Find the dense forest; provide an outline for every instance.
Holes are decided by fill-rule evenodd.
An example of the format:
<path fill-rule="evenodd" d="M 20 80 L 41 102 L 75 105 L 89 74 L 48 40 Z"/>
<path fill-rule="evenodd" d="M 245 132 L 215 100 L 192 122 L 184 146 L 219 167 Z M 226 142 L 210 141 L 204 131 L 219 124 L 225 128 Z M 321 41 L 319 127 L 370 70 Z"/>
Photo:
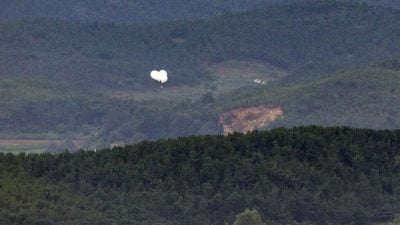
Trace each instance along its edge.
<path fill-rule="evenodd" d="M 265 224 L 373 224 L 392 220 L 400 211 L 399 197 L 400 193 L 400 131 L 357 129 L 345 127 L 326 128 L 311 126 L 240 134 L 236 133 L 226 136 L 201 136 L 149 142 L 98 151 L 79 151 L 75 153 L 64 152 L 59 154 L 0 154 L 0 224 L 187 224 L 233 224 L 236 215 L 248 209 L 254 209 Z"/>
<path fill-rule="evenodd" d="M 399 73 L 398 62 L 400 51 L 399 35 L 400 17 L 397 10 L 369 6 L 365 4 L 330 1 L 313 1 L 266 7 L 255 11 L 231 14 L 200 20 L 187 20 L 140 25 L 92 22 L 85 24 L 46 18 L 32 18 L 0 22 L 0 102 L 2 106 L 0 113 L 0 138 L 35 138 L 82 139 L 85 148 L 108 145 L 112 143 L 131 143 L 144 140 L 192 135 L 221 133 L 222 129 L 218 121 L 220 114 L 228 110 L 242 107 L 262 105 L 281 106 L 285 116 L 271 127 L 313 124 L 328 125 L 344 125 L 375 128 L 396 128 L 400 126 L 397 103 L 399 96 L 398 79 Z M 217 65 L 230 66 L 225 62 L 234 62 L 238 64 L 261 65 L 267 68 L 277 68 L 288 75 L 269 81 L 267 86 L 256 86 L 245 72 L 240 72 L 236 84 L 227 83 L 211 69 Z M 163 91 L 148 78 L 149 70 L 163 68 L 169 71 L 170 79 Z M 267 72 L 261 71 L 259 76 L 269 76 Z M 191 95 L 187 94 L 187 88 L 194 91 Z M 225 86 L 232 86 L 226 91 Z"/>

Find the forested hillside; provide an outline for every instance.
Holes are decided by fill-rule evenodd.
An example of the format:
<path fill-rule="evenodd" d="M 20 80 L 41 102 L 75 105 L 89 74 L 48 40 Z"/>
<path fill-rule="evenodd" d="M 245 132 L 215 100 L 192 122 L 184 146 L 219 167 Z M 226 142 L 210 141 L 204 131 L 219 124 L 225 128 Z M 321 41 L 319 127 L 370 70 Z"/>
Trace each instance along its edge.
<path fill-rule="evenodd" d="M 254 60 L 280 67 L 291 72 L 300 71 L 336 69 L 344 66 L 365 64 L 388 59 L 398 58 L 400 45 L 398 40 L 400 17 L 397 12 L 387 9 L 378 9 L 360 4 L 317 1 L 313 3 L 298 3 L 285 6 L 277 6 L 241 14 L 236 14 L 195 22 L 185 21 L 147 25 L 119 25 L 95 23 L 87 24 L 69 23 L 51 19 L 31 19 L 1 23 L 0 43 L 1 57 L 0 64 L 1 78 L 30 78 L 62 81 L 85 88 L 130 89 L 137 89 L 151 84 L 148 75 L 149 71 L 156 68 L 165 68 L 172 74 L 170 81 L 171 85 L 189 84 L 194 85 L 212 79 L 212 75 L 207 70 L 208 65 L 229 60 Z"/>
<path fill-rule="evenodd" d="M 399 97 L 398 68 L 376 65 L 382 62 L 397 62 L 400 53 L 399 30 L 400 17 L 398 11 L 355 3 L 344 3 L 333 1 L 314 1 L 267 7 L 255 11 L 232 14 L 194 21 L 188 20 L 141 25 L 119 24 L 93 22 L 84 24 L 47 18 L 33 18 L 0 22 L 0 102 L 4 107 L 0 111 L 0 138 L 53 138 L 84 142 L 78 147 L 91 148 L 117 143 L 132 143 L 137 141 L 190 135 L 223 133 L 219 119 L 221 113 L 241 107 L 265 105 L 278 106 L 283 109 L 283 118 L 270 126 L 287 126 L 311 124 L 332 125 L 346 125 L 375 128 L 399 128 L 397 101 Z M 149 77 L 149 71 L 161 68 L 168 70 L 170 78 L 163 91 Z M 257 85 L 252 81 L 256 78 L 266 79 L 268 85 Z"/>
<path fill-rule="evenodd" d="M 204 136 L 145 142 L 134 145 L 99 151 L 52 154 L 0 154 L 0 212 L 2 224 L 197 224 L 232 224 L 235 216 L 246 208 L 256 208 L 266 224 L 373 224 L 392 220 L 400 211 L 399 197 L 400 191 L 400 131 L 353 129 L 344 127 L 324 128 L 312 126 L 289 129 L 275 129 L 271 131 L 223 136 Z"/>
<path fill-rule="evenodd" d="M 37 82 L 30 82 L 27 90 L 21 82 L 4 81 L 1 86 L 2 94 L 0 99 L 5 107 L 1 113 L 2 132 L 8 136 L 25 134 L 25 136 L 37 137 L 49 135 L 48 131 L 73 139 L 80 138 L 85 144 L 81 147 L 88 148 L 107 145 L 111 143 L 131 143 L 143 140 L 150 140 L 197 134 L 215 134 L 222 133 L 222 126 L 219 122 L 219 115 L 232 109 L 262 105 L 280 107 L 284 113 L 282 118 L 269 125 L 271 127 L 316 124 L 330 126 L 339 124 L 356 127 L 383 128 L 390 128 L 395 129 L 400 127 L 400 109 L 398 104 L 392 104 L 400 101 L 400 66 L 396 60 L 362 68 L 358 68 L 320 75 L 311 75 L 307 77 L 287 79 L 277 82 L 272 82 L 265 86 L 260 86 L 255 84 L 231 93 L 213 97 L 213 92 L 206 93 L 200 99 L 179 101 L 165 100 L 123 100 L 113 99 L 103 95 L 94 95 L 60 86 L 56 90 Z"/>
<path fill-rule="evenodd" d="M 0 2 L 0 224 L 37 225 L 156 225 L 250 225 L 242 221 L 248 215 L 259 224 L 280 225 L 382 225 L 400 219 L 400 107 L 400 13 L 397 1 L 271 0 L 136 0 L 50 1 L 4 0 Z M 149 72 L 155 69 L 167 69 L 169 78 L 163 87 L 149 78 Z M 269 129 L 243 134 L 228 131 L 250 131 L 254 129 Z M 48 152 L 39 154 L 17 152 Z"/>
<path fill-rule="evenodd" d="M 398 69 L 369 65 L 378 62 L 399 58 L 399 14 L 394 10 L 370 7 L 362 4 L 318 1 L 311 3 L 300 3 L 266 8 L 261 10 L 217 17 L 208 20 L 171 22 L 151 25 L 126 25 L 95 23 L 83 24 L 50 19 L 26 19 L 1 23 L 0 42 L 0 100 L 2 107 L 0 114 L 0 130 L 2 138 L 43 138 L 66 139 L 83 143 L 77 147 L 88 147 L 103 146 L 112 143 L 131 143 L 139 140 L 165 138 L 198 134 L 213 134 L 222 132 L 218 119 L 221 113 L 239 107 L 263 105 L 282 106 L 285 116 L 272 126 L 288 126 L 308 124 L 337 125 L 378 128 L 399 128 L 397 104 L 390 104 L 398 99 Z M 149 71 L 158 68 L 166 68 L 171 76 L 164 91 L 158 90 L 158 86 L 148 77 Z M 261 77 L 274 78 L 265 86 L 255 86 L 252 79 Z M 261 68 L 250 75 L 245 68 Z M 238 91 L 234 88 L 248 87 Z"/>

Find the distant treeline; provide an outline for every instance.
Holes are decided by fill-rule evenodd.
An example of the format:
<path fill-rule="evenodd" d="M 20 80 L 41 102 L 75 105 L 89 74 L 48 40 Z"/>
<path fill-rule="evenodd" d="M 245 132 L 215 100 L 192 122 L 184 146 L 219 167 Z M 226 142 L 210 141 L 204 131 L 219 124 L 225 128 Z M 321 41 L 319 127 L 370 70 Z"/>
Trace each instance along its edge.
<path fill-rule="evenodd" d="M 400 210 L 400 131 L 359 129 L 344 127 L 325 128 L 313 126 L 240 134 L 236 133 L 228 136 L 201 136 L 141 143 L 134 145 L 98 151 L 52 154 L 0 154 L 0 215 L 3 224 L 188 224 L 232 224 L 236 215 L 248 208 L 257 209 L 266 224 L 368 224 L 391 220 Z"/>

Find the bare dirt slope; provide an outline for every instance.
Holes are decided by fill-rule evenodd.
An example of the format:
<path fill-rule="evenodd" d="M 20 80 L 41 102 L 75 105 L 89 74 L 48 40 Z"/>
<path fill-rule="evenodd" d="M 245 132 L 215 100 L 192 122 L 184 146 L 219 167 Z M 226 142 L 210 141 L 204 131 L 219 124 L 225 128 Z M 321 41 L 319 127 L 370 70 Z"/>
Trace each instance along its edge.
<path fill-rule="evenodd" d="M 243 108 L 237 109 L 232 111 L 226 112 L 220 115 L 220 122 L 223 127 L 224 133 L 226 135 L 230 133 L 236 132 L 240 132 L 244 133 L 252 131 L 258 129 L 267 127 L 270 123 L 278 119 L 283 117 L 283 112 L 281 107 L 262 106 L 257 106 L 259 107 Z"/>

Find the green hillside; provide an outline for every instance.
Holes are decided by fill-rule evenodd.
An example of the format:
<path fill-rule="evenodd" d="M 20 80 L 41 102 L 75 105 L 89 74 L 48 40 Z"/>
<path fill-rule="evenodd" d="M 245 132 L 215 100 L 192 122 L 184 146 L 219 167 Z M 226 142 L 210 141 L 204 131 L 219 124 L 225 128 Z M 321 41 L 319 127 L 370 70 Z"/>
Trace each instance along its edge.
<path fill-rule="evenodd" d="M 206 224 L 221 225 L 372 225 L 397 224 L 400 216 L 400 13 L 396 1 L 346 1 L 324 0 L 291 1 L 275 0 L 172 0 L 165 2 L 159 0 L 27 1 L 3 0 L 0 4 L 0 225 L 202 225 Z M 162 86 L 148 77 L 152 69 L 166 69 L 170 80 Z M 227 132 L 237 130 L 265 129 L 244 134 Z"/>
<path fill-rule="evenodd" d="M 0 139 L 36 139 L 59 142 L 80 142 L 76 147 L 91 148 L 98 146 L 191 135 L 222 133 L 222 128 L 218 121 L 221 113 L 240 107 L 264 105 L 281 106 L 285 117 L 270 126 L 287 126 L 312 124 L 331 125 L 344 125 L 375 128 L 399 128 L 398 106 L 392 103 L 398 101 L 398 69 L 372 64 L 399 58 L 399 14 L 395 10 L 371 7 L 364 4 L 329 1 L 315 1 L 269 7 L 250 12 L 233 14 L 195 21 L 180 21 L 141 25 L 94 23 L 83 24 L 52 19 L 32 18 L 0 23 L 0 102 L 2 106 L 0 113 Z M 149 78 L 149 71 L 164 67 L 169 73 L 169 81 L 161 91 L 158 84 Z M 261 86 L 254 83 L 255 79 L 265 80 L 267 85 Z M 13 150 L 15 145 L 11 143 L 6 151 Z"/>
<path fill-rule="evenodd" d="M 248 88 L 220 97 L 216 103 L 216 106 L 223 104 L 229 108 L 258 105 L 267 105 L 282 106 L 285 117 L 273 126 L 296 126 L 310 124 L 317 124 L 326 126 L 339 125 L 345 125 L 355 127 L 384 128 L 396 129 L 400 127 L 399 114 L 399 110 L 398 105 L 393 103 L 400 101 L 400 68 L 398 62 L 387 62 L 378 65 L 360 68 L 345 70 L 333 73 L 329 73 L 317 76 L 313 75 L 299 79 L 293 79 L 286 82 L 276 82 L 256 89 L 252 88 Z"/>
<path fill-rule="evenodd" d="M 99 151 L 52 154 L 0 154 L 0 212 L 2 224 L 161 224 L 165 225 L 190 224 L 196 225 L 213 224 L 233 224 L 236 215 L 247 208 L 256 209 L 266 224 L 378 224 L 392 220 L 399 212 L 400 134 L 398 130 L 391 131 L 342 128 L 301 127 L 290 129 L 277 129 L 267 132 L 256 132 L 248 134 L 235 134 L 227 136 L 200 136 L 140 143 L 135 145 Z"/>
<path fill-rule="evenodd" d="M 76 140 L 84 143 L 79 147 L 90 148 L 107 145 L 111 143 L 131 143 L 146 139 L 155 139 L 189 135 L 194 134 L 205 134 L 220 133 L 217 116 L 211 108 L 206 105 L 200 104 L 189 99 L 177 101 L 163 99 L 141 100 L 121 99 L 83 91 L 79 89 L 53 82 L 28 80 L 0 80 L 0 100 L 3 106 L 0 116 L 0 151 L 7 150 L 7 146 L 2 146 L 1 139 L 28 139 L 33 140 L 37 139 L 60 140 Z M 60 146 L 62 151 L 69 146 Z M 8 145 L 13 145 L 7 141 Z"/>
<path fill-rule="evenodd" d="M 328 126 L 337 125 L 344 125 L 356 127 L 383 128 L 400 128 L 399 104 L 392 104 L 400 101 L 400 71 L 397 66 L 376 65 L 363 68 L 352 69 L 321 75 L 273 81 L 264 86 L 249 82 L 247 87 L 227 94 L 219 94 L 209 89 L 199 89 L 200 98 L 172 101 L 167 98 L 179 93 L 169 90 L 164 90 L 152 100 L 136 100 L 120 98 L 113 98 L 103 95 L 91 95 L 87 93 L 71 90 L 61 86 L 57 90 L 34 81 L 30 83 L 30 89 L 25 89 L 24 82 L 6 81 L 0 82 L 3 92 L 1 100 L 7 106 L 1 116 L 3 138 L 18 137 L 40 138 L 79 139 L 85 143 L 83 147 L 88 148 L 107 145 L 111 143 L 131 143 L 143 140 L 167 138 L 197 134 L 215 134 L 223 132 L 219 120 L 219 114 L 237 108 L 263 105 L 281 107 L 284 117 L 270 125 L 270 127 L 316 124 Z"/>
<path fill-rule="evenodd" d="M 399 33 L 398 29 L 400 18 L 397 12 L 389 9 L 369 7 L 365 5 L 353 3 L 339 3 L 332 1 L 319 1 L 311 3 L 299 3 L 282 6 L 276 6 L 257 11 L 246 13 L 229 15 L 195 22 L 185 21 L 165 23 L 153 25 L 121 25 L 96 23 L 86 24 L 69 23 L 50 19 L 29 19 L 2 23 L 0 37 L 0 74 L 1 78 L 32 77 L 53 80 L 61 80 L 80 87 L 112 90 L 149 88 L 153 83 L 147 78 L 150 70 L 158 68 L 166 68 L 170 73 L 170 85 L 194 85 L 214 79 L 207 66 L 230 60 L 254 60 L 273 65 L 292 72 L 335 69 L 351 65 L 365 64 L 388 59 L 398 58 L 400 45 L 398 39 Z"/>

